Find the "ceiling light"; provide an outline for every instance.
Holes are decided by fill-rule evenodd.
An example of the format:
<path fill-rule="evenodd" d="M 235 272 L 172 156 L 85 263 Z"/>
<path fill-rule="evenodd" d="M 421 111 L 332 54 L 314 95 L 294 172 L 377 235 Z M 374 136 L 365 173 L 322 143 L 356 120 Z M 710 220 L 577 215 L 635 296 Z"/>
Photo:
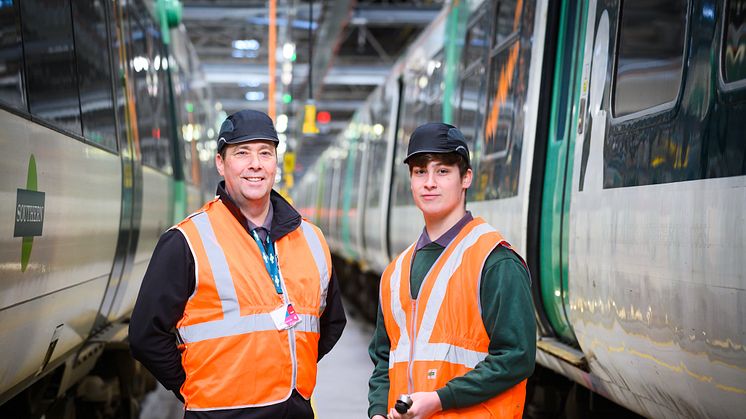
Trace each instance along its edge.
<path fill-rule="evenodd" d="M 245 94 L 245 96 L 246 100 L 251 101 L 259 101 L 264 100 L 265 95 L 264 92 L 260 91 L 250 91 Z"/>
<path fill-rule="evenodd" d="M 287 42 L 283 45 L 283 57 L 287 60 L 291 60 L 293 56 L 295 53 L 295 46 L 293 43 Z"/>
<path fill-rule="evenodd" d="M 234 49 L 245 51 L 249 50 L 254 51 L 258 50 L 261 44 L 257 40 L 253 39 L 247 40 L 234 40 L 232 43 Z"/>

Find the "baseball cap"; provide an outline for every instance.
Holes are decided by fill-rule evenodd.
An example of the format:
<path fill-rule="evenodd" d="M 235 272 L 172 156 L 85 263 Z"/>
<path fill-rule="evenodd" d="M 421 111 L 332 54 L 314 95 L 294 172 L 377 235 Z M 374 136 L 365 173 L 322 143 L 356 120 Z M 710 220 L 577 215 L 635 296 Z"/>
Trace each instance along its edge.
<path fill-rule="evenodd" d="M 449 124 L 438 122 L 430 122 L 416 128 L 410 137 L 405 163 L 414 155 L 424 153 L 448 153 L 455 152 L 463 156 L 468 164 L 470 163 L 469 151 L 464 136 L 460 130 L 454 126 Z"/>
<path fill-rule="evenodd" d="M 217 147 L 218 153 L 228 144 L 236 144 L 256 140 L 265 140 L 272 141 L 277 145 L 279 141 L 272 119 L 266 114 L 262 112 L 254 110 L 242 110 L 227 117 L 221 126 L 219 134 Z"/>

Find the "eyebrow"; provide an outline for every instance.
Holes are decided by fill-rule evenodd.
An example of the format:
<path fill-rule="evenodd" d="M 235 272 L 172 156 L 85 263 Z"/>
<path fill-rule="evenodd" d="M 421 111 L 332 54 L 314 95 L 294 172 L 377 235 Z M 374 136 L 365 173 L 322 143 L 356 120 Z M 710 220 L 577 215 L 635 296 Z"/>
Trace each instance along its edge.
<path fill-rule="evenodd" d="M 268 144 L 263 143 L 256 149 L 259 151 L 267 150 L 271 150 L 273 148 Z M 250 150 L 252 149 L 249 144 L 239 144 L 236 148 L 236 150 Z"/>

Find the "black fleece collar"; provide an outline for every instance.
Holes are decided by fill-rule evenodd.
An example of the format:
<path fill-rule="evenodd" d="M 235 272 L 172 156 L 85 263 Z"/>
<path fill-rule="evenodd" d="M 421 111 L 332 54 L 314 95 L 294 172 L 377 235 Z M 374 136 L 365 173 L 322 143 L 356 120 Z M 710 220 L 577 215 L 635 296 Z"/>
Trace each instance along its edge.
<path fill-rule="evenodd" d="M 274 241 L 276 241 L 299 227 L 302 219 L 301 215 L 276 191 L 271 190 L 270 201 L 273 207 L 273 215 L 270 233 L 270 238 Z M 220 181 L 218 185 L 216 195 L 246 230 L 249 232 L 248 221 L 225 189 L 224 181 Z"/>

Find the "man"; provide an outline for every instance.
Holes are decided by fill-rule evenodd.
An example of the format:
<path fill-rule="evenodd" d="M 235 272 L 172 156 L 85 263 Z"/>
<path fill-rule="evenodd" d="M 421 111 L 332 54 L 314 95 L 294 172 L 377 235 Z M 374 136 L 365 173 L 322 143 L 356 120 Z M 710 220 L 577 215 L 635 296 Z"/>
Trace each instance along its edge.
<path fill-rule="evenodd" d="M 461 131 L 451 125 L 443 123 L 428 123 L 417 128 L 411 136 L 405 163 L 409 165 L 412 196 L 424 217 L 425 227 L 419 239 L 394 260 L 382 274 L 377 327 L 368 351 L 375 367 L 369 382 L 369 416 L 376 419 L 423 418 L 520 418 L 523 410 L 526 379 L 533 371 L 535 354 L 535 327 L 529 274 L 523 261 L 497 231 L 480 218 L 475 218 L 465 209 L 466 193 L 472 182 L 468 148 Z M 402 415 L 393 407 L 403 393 L 411 396 L 412 406 Z"/>
<path fill-rule="evenodd" d="M 216 198 L 161 236 L 146 273 L 130 322 L 130 344 L 133 355 L 167 388 L 185 402 L 185 418 L 314 418 L 309 400 L 315 386 L 317 361 L 329 351 L 340 337 L 346 321 L 328 247 L 320 230 L 303 219 L 291 205 L 272 189 L 277 169 L 276 147 L 279 141 L 271 119 L 264 113 L 246 109 L 228 117 L 220 129 L 216 167 L 225 180 L 218 185 Z"/>

